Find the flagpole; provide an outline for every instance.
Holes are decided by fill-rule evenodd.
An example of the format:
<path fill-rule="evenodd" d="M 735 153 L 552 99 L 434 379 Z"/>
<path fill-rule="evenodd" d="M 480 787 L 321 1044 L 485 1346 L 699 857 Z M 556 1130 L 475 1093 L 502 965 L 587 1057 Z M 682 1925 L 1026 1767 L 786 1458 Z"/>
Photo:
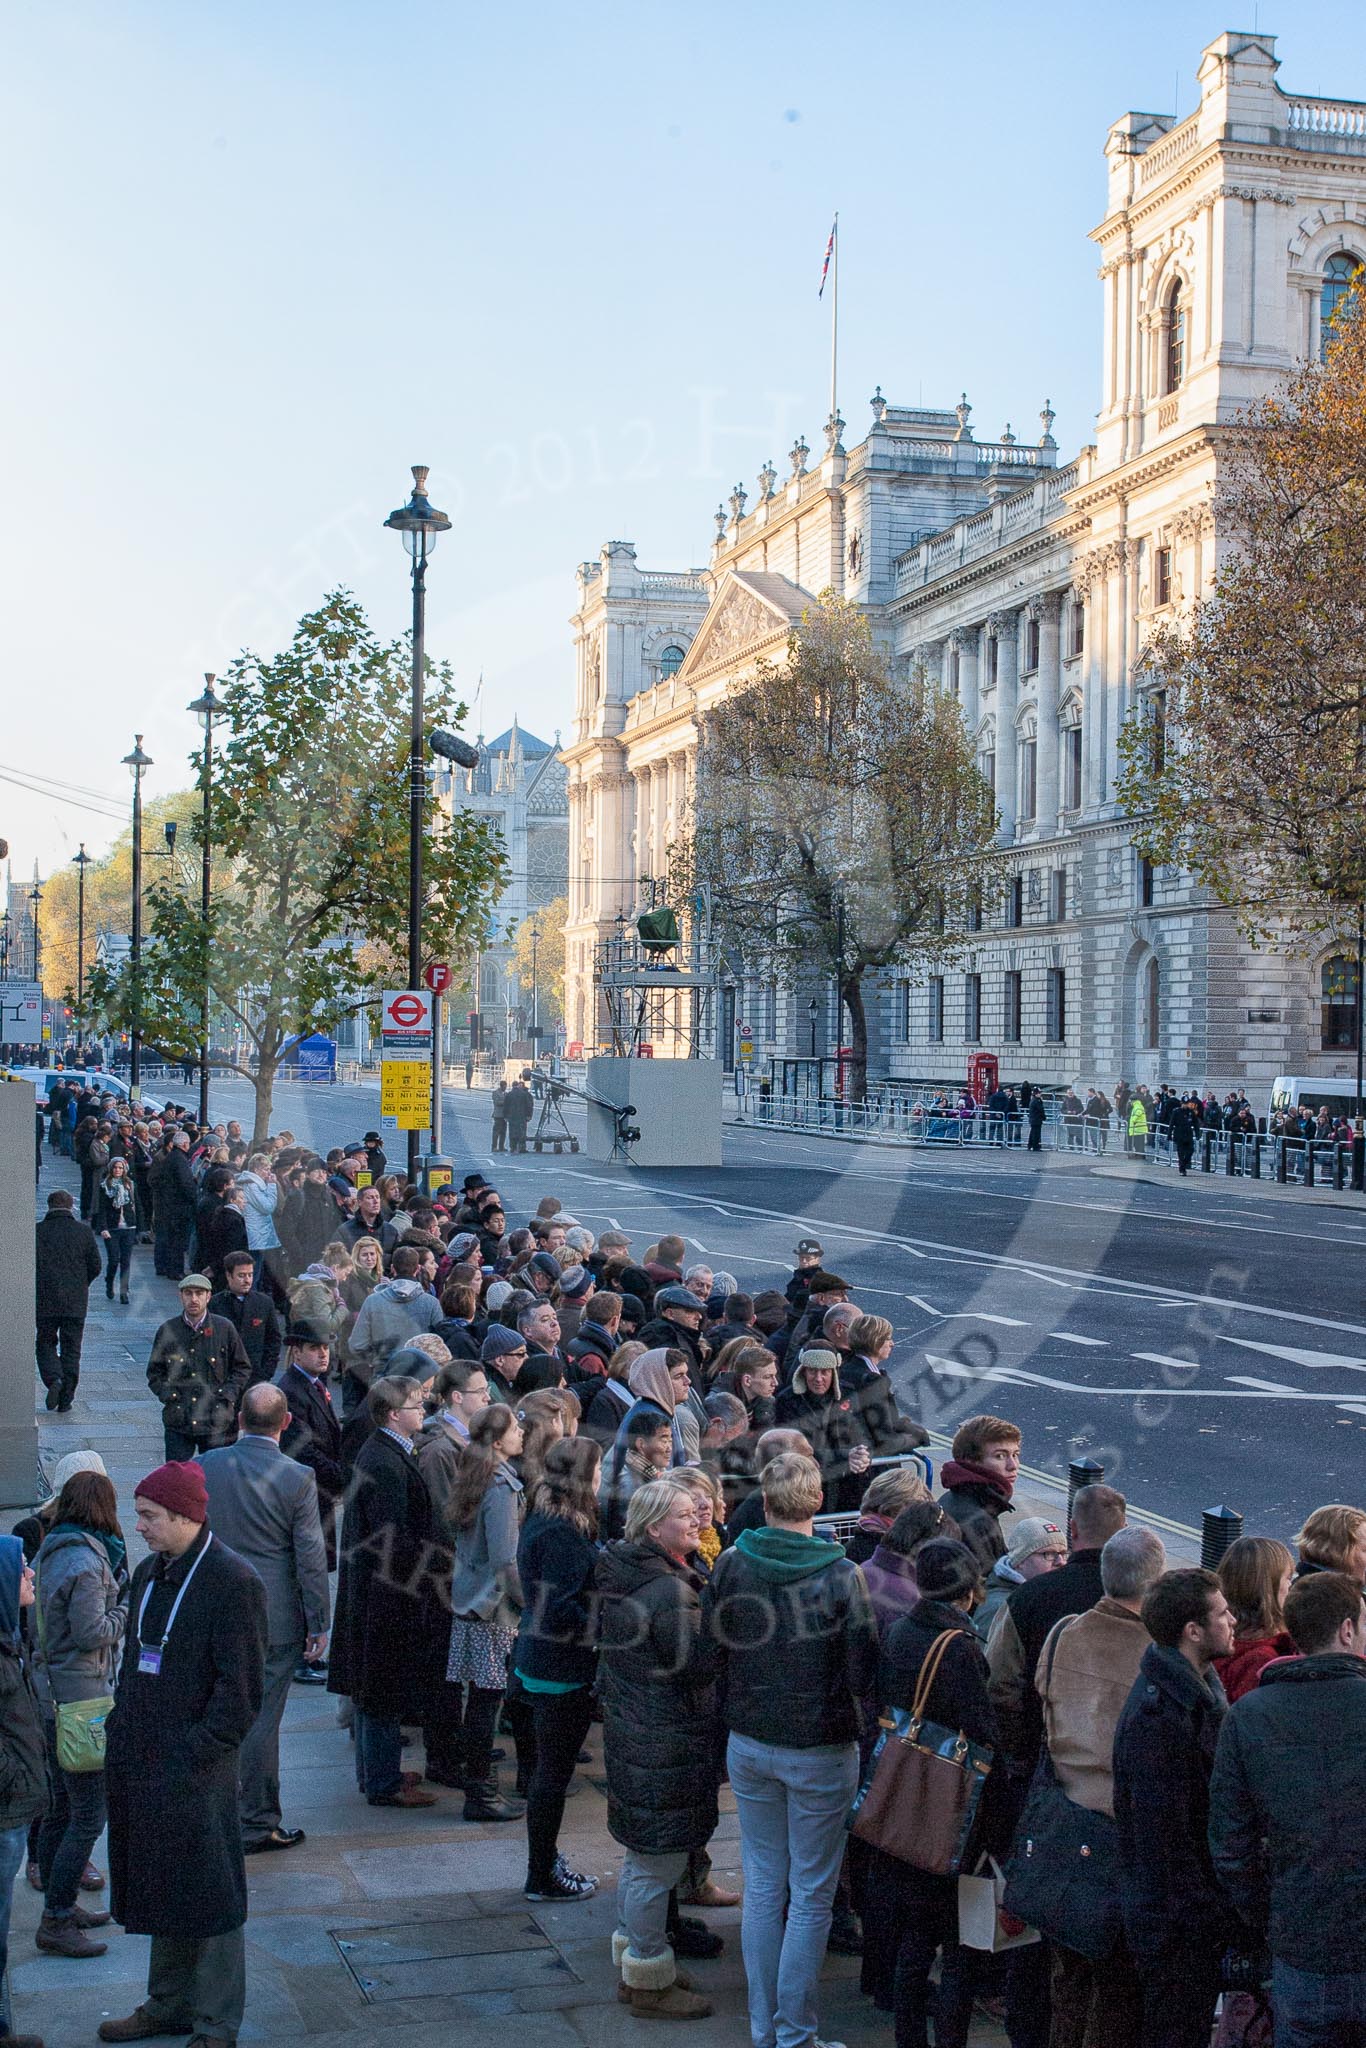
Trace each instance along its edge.
<path fill-rule="evenodd" d="M 830 394 L 830 416 L 832 420 L 837 417 L 837 357 L 838 335 L 838 278 L 839 266 L 838 243 L 838 212 L 835 213 L 832 235 L 833 244 L 832 261 L 832 312 Z"/>

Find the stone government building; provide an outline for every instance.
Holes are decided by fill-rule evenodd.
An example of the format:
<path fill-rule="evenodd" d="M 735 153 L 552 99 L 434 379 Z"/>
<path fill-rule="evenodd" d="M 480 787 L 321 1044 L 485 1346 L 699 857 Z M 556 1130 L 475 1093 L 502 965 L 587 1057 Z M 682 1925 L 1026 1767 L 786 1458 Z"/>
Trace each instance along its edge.
<path fill-rule="evenodd" d="M 962 961 L 929 978 L 884 974 L 870 1005 L 870 1072 L 958 1081 L 974 1048 L 995 1051 L 1008 1078 L 1246 1085 L 1255 1096 L 1276 1073 L 1344 1075 L 1353 1068 L 1355 963 L 1253 951 L 1186 873 L 1145 863 L 1115 802 L 1119 728 L 1144 691 L 1140 654 L 1151 627 L 1208 588 L 1222 546 L 1213 507 L 1225 429 L 1242 408 L 1321 348 L 1327 321 L 1366 251 L 1366 104 L 1287 94 L 1278 83 L 1274 36 L 1227 32 L 1208 45 L 1199 63 L 1200 107 L 1186 118 L 1130 112 L 1108 130 L 1106 214 L 1096 230 L 1102 305 L 1101 401 L 1094 444 L 1060 467 L 1046 402 L 1037 441 L 976 439 L 966 399 L 950 411 L 898 407 L 875 393 L 865 438 L 846 451 L 842 419 L 828 421 L 818 457 L 799 438 L 784 478 L 766 464 L 753 499 L 738 485 L 723 508 L 706 570 L 643 571 L 630 544 L 612 541 L 578 571 L 576 714 L 566 762 L 570 828 L 566 998 L 569 1037 L 593 1045 L 602 1035 L 592 978 L 593 945 L 642 904 L 641 877 L 661 876 L 682 812 L 698 713 L 784 646 L 805 605 L 826 586 L 862 605 L 903 674 L 921 665 L 958 699 L 1000 806 L 1008 886 Z M 716 1049 L 731 1063 L 736 1017 L 751 1024 L 757 1054 L 807 1052 L 809 989 L 781 989 L 758 964 L 721 1003 Z M 819 988 L 823 1052 L 837 1030 L 833 993 Z"/>

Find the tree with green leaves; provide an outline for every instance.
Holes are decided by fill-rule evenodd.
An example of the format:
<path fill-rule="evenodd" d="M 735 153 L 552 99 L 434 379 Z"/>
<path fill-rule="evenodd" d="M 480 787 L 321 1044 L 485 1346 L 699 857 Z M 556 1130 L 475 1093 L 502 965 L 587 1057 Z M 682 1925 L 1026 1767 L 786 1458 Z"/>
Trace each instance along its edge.
<path fill-rule="evenodd" d="M 410 648 L 378 641 L 354 597 L 339 589 L 300 622 L 289 646 L 270 660 L 243 652 L 228 671 L 210 793 L 214 888 L 207 927 L 196 891 L 175 877 L 157 877 L 147 890 L 148 926 L 137 992 L 129 970 L 96 978 L 89 1000 L 126 1029 L 137 997 L 145 1037 L 177 1058 L 199 1046 L 204 986 L 232 1021 L 245 1051 L 237 1070 L 252 1080 L 256 1095 L 254 1141 L 266 1136 L 281 1053 L 292 1036 L 334 1031 L 341 1020 L 374 1003 L 404 955 L 407 914 Z M 496 825 L 455 804 L 449 813 L 430 803 L 425 811 L 423 945 L 426 957 L 448 959 L 468 949 L 504 885 L 507 864 Z M 449 666 L 428 661 L 425 690 L 426 729 L 460 723 Z M 199 844 L 198 812 L 189 827 Z"/>
<path fill-rule="evenodd" d="M 1339 308 L 1323 363 L 1306 363 L 1231 429 L 1222 452 L 1218 523 L 1228 546 L 1208 596 L 1151 634 L 1137 673 L 1139 701 L 1121 737 L 1120 798 L 1138 822 L 1137 842 L 1153 858 L 1185 867 L 1231 910 L 1242 932 L 1255 941 L 1294 942 L 1315 931 L 1353 929 L 1366 884 L 1366 408 L 1366 295 L 1355 289 Z"/>
<path fill-rule="evenodd" d="M 56 866 L 46 879 L 39 916 L 44 983 L 49 994 L 60 994 L 74 1007 L 78 981 L 79 876 L 75 865 L 68 860 Z M 100 934 L 128 935 L 131 922 L 132 852 L 131 825 L 121 831 L 106 854 L 91 859 L 85 874 L 85 963 L 88 982 Z M 192 788 L 149 797 L 144 804 L 144 872 L 162 874 L 175 864 L 183 865 L 188 884 L 191 878 L 197 886 L 198 868 L 192 868 L 187 831 L 201 801 Z M 170 822 L 178 827 L 177 853 L 168 857 L 163 828 Z"/>
<path fill-rule="evenodd" d="M 998 817 L 993 793 L 978 769 L 958 704 L 918 672 L 904 681 L 894 678 L 861 610 L 827 592 L 801 618 L 782 663 L 759 662 L 754 675 L 704 714 L 690 793 L 688 830 L 673 866 L 678 898 L 706 889 L 721 936 L 749 963 L 761 963 L 790 986 L 814 976 L 834 979 L 849 1026 L 854 1099 L 866 1093 L 868 1040 L 866 976 L 891 966 L 923 971 L 952 958 L 963 945 L 969 892 L 990 892 Z"/>
<path fill-rule="evenodd" d="M 519 985 L 527 997 L 533 986 L 532 929 L 539 934 L 535 950 L 535 979 L 538 995 L 538 1015 L 542 1028 L 562 1020 L 565 962 L 564 929 L 568 912 L 568 896 L 559 896 L 538 910 L 530 912 L 518 927 L 514 941 L 514 955 Z M 549 1035 L 552 1045 L 555 1037 L 552 1030 Z"/>

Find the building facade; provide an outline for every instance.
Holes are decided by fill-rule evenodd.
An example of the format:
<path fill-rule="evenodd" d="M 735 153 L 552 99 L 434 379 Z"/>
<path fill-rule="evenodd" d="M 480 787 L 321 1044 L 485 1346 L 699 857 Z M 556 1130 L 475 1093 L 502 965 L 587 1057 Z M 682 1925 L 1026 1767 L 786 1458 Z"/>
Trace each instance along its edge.
<path fill-rule="evenodd" d="M 498 824 L 509 865 L 508 883 L 491 916 L 488 938 L 478 958 L 478 1004 L 487 1047 L 498 1051 L 523 1038 L 530 1023 L 530 988 L 523 986 L 515 963 L 515 939 L 519 928 L 567 891 L 569 828 L 566 769 L 558 751 L 559 733 L 552 745 L 521 729 L 515 717 L 511 727 L 487 743 L 480 736 L 480 762 L 472 771 L 454 770 L 436 781 L 436 800 L 487 815 Z"/>
<path fill-rule="evenodd" d="M 576 721 L 568 762 L 571 849 L 567 993 L 571 1036 L 595 1037 L 591 949 L 657 870 L 681 812 L 698 714 L 766 657 L 778 660 L 803 609 L 825 587 L 862 606 L 902 674 L 922 670 L 957 698 L 999 805 L 1006 881 L 961 960 L 932 977 L 882 976 L 870 1007 L 870 1070 L 911 1079 L 961 1080 L 972 1051 L 996 1051 L 1005 1075 L 1050 1083 L 1140 1081 L 1259 1087 L 1277 1073 L 1345 1073 L 1343 974 L 1330 948 L 1307 959 L 1248 949 L 1227 915 L 1181 871 L 1146 864 L 1116 800 L 1120 732 L 1144 698 L 1143 648 L 1150 631 L 1208 589 L 1223 545 L 1215 506 L 1225 434 L 1241 410 L 1321 348 L 1328 318 L 1366 254 L 1366 105 L 1284 93 L 1271 35 L 1224 33 L 1201 56 L 1199 108 L 1185 119 L 1131 112 L 1108 131 L 1106 215 L 1095 230 L 1102 298 L 1101 401 L 1094 444 L 1060 467 L 1047 402 L 1036 441 L 976 439 L 966 399 L 951 412 L 896 408 L 875 392 L 865 437 L 846 452 L 841 419 L 828 421 L 818 463 L 799 439 L 784 481 L 766 464 L 753 502 L 736 486 L 704 572 L 664 576 L 639 570 L 630 545 L 615 542 L 578 572 Z M 762 1053 L 806 1053 L 810 990 L 783 991 L 756 964 L 734 993 Z M 834 997 L 820 990 L 819 1050 L 834 1042 Z"/>

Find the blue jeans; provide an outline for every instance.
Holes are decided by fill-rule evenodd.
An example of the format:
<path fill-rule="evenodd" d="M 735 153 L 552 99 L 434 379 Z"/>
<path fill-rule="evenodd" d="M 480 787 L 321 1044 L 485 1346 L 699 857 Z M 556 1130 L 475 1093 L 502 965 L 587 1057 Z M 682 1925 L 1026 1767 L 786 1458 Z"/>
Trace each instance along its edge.
<path fill-rule="evenodd" d="M 11 2032 L 11 2011 L 7 1955 L 13 1889 L 16 1877 L 26 1858 L 28 1826 L 22 1826 L 0 1831 L 0 2037 Z"/>
<path fill-rule="evenodd" d="M 797 1749 L 762 1743 L 732 1732 L 727 1751 L 728 1771 L 739 1814 L 744 1882 L 742 1949 L 748 1988 L 751 2035 L 756 2048 L 809 2048 L 817 2034 L 816 1992 L 832 1916 L 832 1906 L 845 1846 L 845 1822 L 859 1782 L 856 1745 Z"/>
<path fill-rule="evenodd" d="M 372 1716 L 357 1708 L 354 1715 L 355 1759 L 358 1788 L 369 1801 L 398 1791 L 402 1780 L 402 1732 L 399 1720 Z"/>
<path fill-rule="evenodd" d="M 1366 2041 L 1366 1971 L 1326 1974 L 1300 1969 L 1276 1959 L 1273 1963 L 1272 1993 L 1276 2048 L 1362 2048 Z"/>

